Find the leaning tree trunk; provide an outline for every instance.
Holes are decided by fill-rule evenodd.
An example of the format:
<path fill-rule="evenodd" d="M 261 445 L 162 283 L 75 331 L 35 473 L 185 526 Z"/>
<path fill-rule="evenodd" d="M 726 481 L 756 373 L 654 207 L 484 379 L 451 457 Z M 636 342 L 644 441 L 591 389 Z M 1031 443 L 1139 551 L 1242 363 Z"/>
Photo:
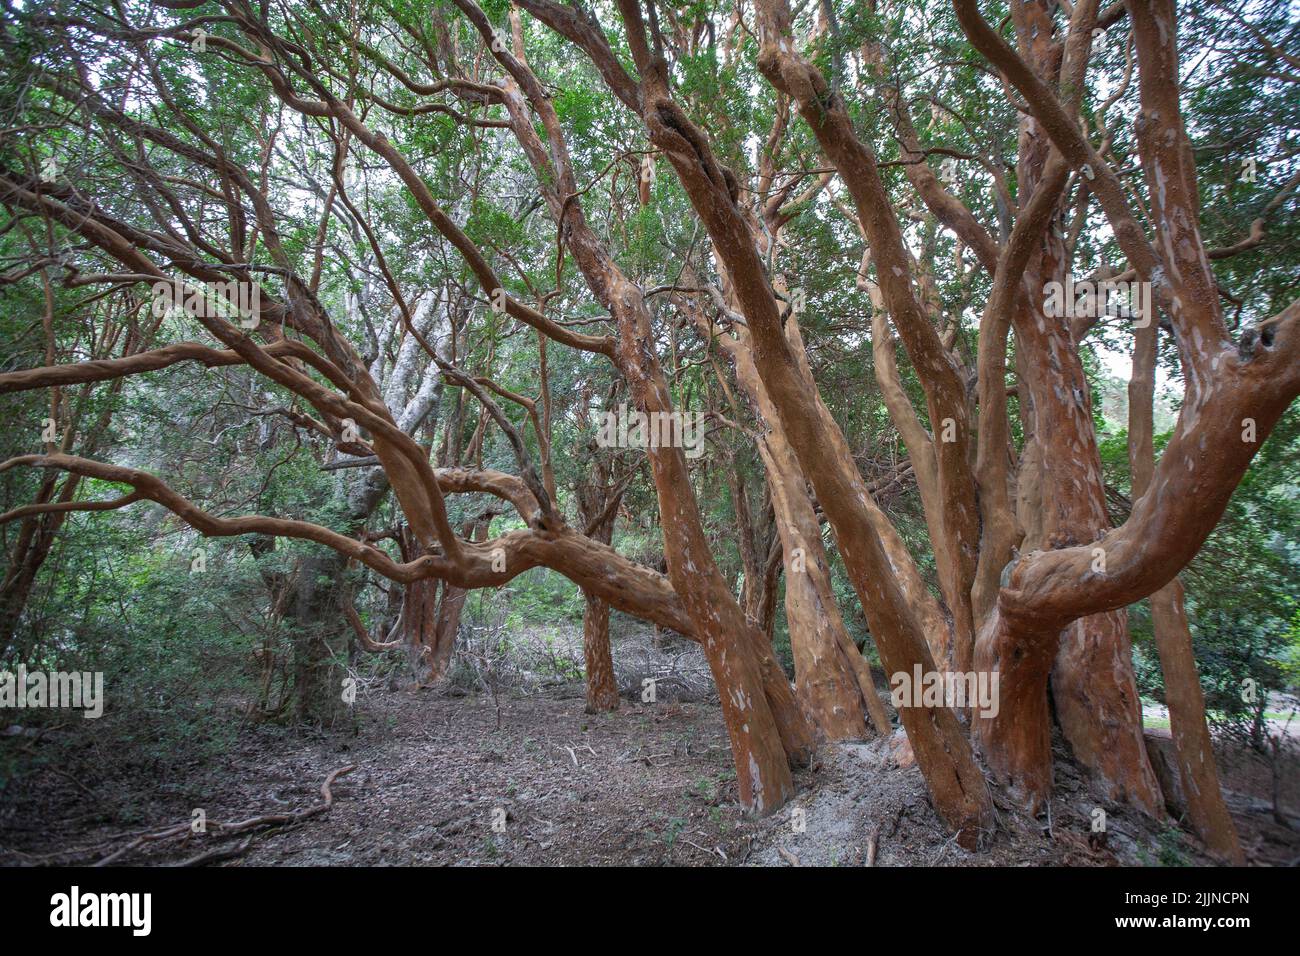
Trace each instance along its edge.
<path fill-rule="evenodd" d="M 799 699 L 812 720 L 829 740 L 859 739 L 870 736 L 872 724 L 879 733 L 888 733 L 891 727 L 864 660 L 847 635 L 831 583 L 830 570 L 817 517 L 794 451 L 790 446 L 777 413 L 759 375 L 742 332 L 735 337 L 721 335 L 716 339 L 732 358 L 738 382 L 752 403 L 766 430 L 757 443 L 766 471 L 783 555 L 786 584 L 785 605 Z M 791 315 L 786 322 L 796 340 L 792 345 L 801 348 Z"/>
<path fill-rule="evenodd" d="M 648 448 L 661 517 L 668 576 L 694 626 L 715 681 L 735 763 L 740 804 L 761 815 L 782 806 L 795 793 L 790 764 L 808 760 L 812 731 L 796 702 L 761 633 L 748 622 L 717 567 L 704 528 L 682 447 Z M 541 84 L 522 64 L 502 58 L 519 87 L 507 83 L 505 102 L 513 130 L 543 182 L 543 196 L 591 290 L 615 318 L 618 332 L 612 356 L 627 382 L 636 409 L 650 415 L 673 415 L 669 385 L 654 349 L 647 346 L 655 340 L 653 321 L 642 290 L 622 272 L 586 221 L 567 151 L 557 114 Z M 548 141 L 544 146 L 520 94 L 520 86 L 540 119 Z M 477 9 L 465 9 L 483 35 L 490 35 L 491 26 Z"/>
<path fill-rule="evenodd" d="M 831 585 L 829 568 L 816 516 L 797 470 L 798 486 L 793 486 L 788 466 L 794 464 L 787 445 L 780 449 L 764 447 L 764 460 L 771 458 L 769 472 L 785 556 L 787 621 L 795 664 L 796 690 L 808 714 L 830 741 L 870 737 L 872 725 L 881 734 L 892 729 L 870 677 L 869 666 L 849 639 Z M 760 446 L 775 446 L 774 434 L 767 435 Z M 777 456 L 788 457 L 787 467 L 777 464 Z"/>
<path fill-rule="evenodd" d="M 748 622 L 713 560 L 699 514 L 682 449 L 674 447 L 649 450 L 662 519 L 668 576 L 696 627 L 717 688 L 737 770 L 740 803 L 762 815 L 785 804 L 795 793 L 789 762 L 806 758 L 809 742 L 806 721 L 785 684 L 785 693 L 770 697 L 765 690 L 764 669 L 776 667 L 770 656 L 764 657 L 764 637 Z M 652 337 L 651 320 L 640 291 L 617 273 L 610 293 L 620 325 L 619 360 L 638 408 L 647 413 L 670 414 L 672 407 L 666 380 L 654 354 L 640 346 Z M 779 689 L 780 683 L 767 682 L 768 688 Z"/>
<path fill-rule="evenodd" d="M 1186 802 L 1188 822 L 1212 852 L 1237 866 L 1246 862 L 1235 826 L 1222 796 L 1212 739 L 1205 715 L 1204 696 L 1197 671 L 1191 634 L 1185 611 L 1184 590 L 1178 578 L 1149 597 L 1154 636 L 1163 675 L 1175 760 Z M 1132 377 L 1129 386 L 1129 452 L 1132 481 L 1131 494 L 1135 502 L 1149 490 L 1154 469 L 1153 407 L 1158 327 L 1153 321 L 1144 328 L 1136 330 Z"/>
<path fill-rule="evenodd" d="M 1191 634 L 1185 612 L 1183 585 L 1176 579 L 1150 597 L 1151 614 L 1158 654 L 1163 676 L 1176 764 L 1187 807 L 1187 817 L 1193 829 L 1211 851 L 1234 865 L 1245 865 L 1245 857 L 1234 823 L 1223 798 L 1210 731 L 1206 719 L 1203 692 L 1196 667 Z"/>
<path fill-rule="evenodd" d="M 651 138 L 673 165 L 692 204 L 701 217 L 730 280 L 753 339 L 755 361 L 804 473 L 811 481 L 837 539 L 845 567 L 861 601 L 888 673 L 911 673 L 915 664 L 931 672 L 936 668 L 914 609 L 906 603 L 902 583 L 893 576 L 887 552 L 871 513 L 873 502 L 840 430 L 822 416 L 816 391 L 805 381 L 782 331 L 782 316 L 744 216 L 718 168 L 706 138 L 671 98 L 662 67 L 643 46 L 634 48 L 638 67 L 644 75 L 640 108 Z M 958 832 L 961 845 L 974 846 L 993 824 L 991 797 L 956 716 L 947 707 L 904 707 L 901 717 L 940 816 Z M 820 139 L 826 113 L 806 117 Z M 888 209 L 887 198 L 871 205 Z"/>
<path fill-rule="evenodd" d="M 1127 799 L 1150 814 L 1162 814 L 1163 799 L 1143 741 L 1140 708 L 1125 610 L 1119 609 L 1078 619 L 1061 632 L 1050 675 L 1056 717 L 1076 759 L 1092 773 L 1111 799 Z M 1041 315 L 1041 303 L 1033 302 L 1032 313 L 1038 321 L 1024 322 L 1018 330 L 1026 350 L 1037 419 L 1036 440 L 1041 443 L 1043 529 L 1046 549 L 1067 548 L 1099 541 L 1112 527 L 1106 507 L 1101 464 L 1092 417 L 1090 391 L 1068 321 Z M 1049 233 L 1041 254 L 1041 271 L 1030 270 L 1040 282 L 1049 276 L 1064 282 L 1064 254 L 1058 237 Z M 1095 572 L 1105 574 L 1106 553 L 1098 548 Z"/>

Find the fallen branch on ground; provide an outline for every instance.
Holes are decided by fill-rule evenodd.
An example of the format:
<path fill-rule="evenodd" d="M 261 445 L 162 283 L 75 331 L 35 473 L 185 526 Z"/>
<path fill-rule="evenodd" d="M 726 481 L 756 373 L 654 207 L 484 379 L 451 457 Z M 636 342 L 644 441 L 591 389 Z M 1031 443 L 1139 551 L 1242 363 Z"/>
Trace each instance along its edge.
<path fill-rule="evenodd" d="M 333 803 L 332 786 L 337 778 L 355 770 L 355 764 L 330 771 L 320 788 L 322 802 L 313 807 L 285 813 L 264 814 L 233 823 L 209 822 L 208 831 L 215 838 L 223 838 L 263 827 L 290 825 L 319 815 L 329 810 Z M 107 866 L 146 844 L 176 840 L 183 844 L 192 833 L 189 821 L 158 830 L 141 834 L 117 850 L 95 863 L 96 867 Z M 187 860 L 180 865 L 193 866 L 239 855 L 247 850 L 252 836 L 235 848 L 212 849 Z"/>

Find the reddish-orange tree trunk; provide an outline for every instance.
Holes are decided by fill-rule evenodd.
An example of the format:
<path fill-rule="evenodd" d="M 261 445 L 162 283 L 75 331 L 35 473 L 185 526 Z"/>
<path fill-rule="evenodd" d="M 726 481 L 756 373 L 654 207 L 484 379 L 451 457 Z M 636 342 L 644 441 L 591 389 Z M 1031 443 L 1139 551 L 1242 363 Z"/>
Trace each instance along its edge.
<path fill-rule="evenodd" d="M 647 448 L 657 494 L 669 578 L 693 625 L 716 684 L 734 758 L 741 805 L 765 814 L 784 804 L 794 793 L 789 763 L 807 760 L 812 732 L 761 633 L 749 624 L 715 563 L 705 534 L 682 447 Z M 673 403 L 667 380 L 653 347 L 653 321 L 641 289 L 624 274 L 586 222 L 558 117 L 539 81 L 519 59 L 498 52 L 498 58 L 514 79 L 504 98 L 515 134 L 541 180 L 546 203 L 593 295 L 613 314 L 618 330 L 614 361 L 628 383 L 633 406 L 650 416 L 672 415 Z M 494 37 L 491 26 L 477 6 L 460 6 L 486 40 Z M 547 141 L 544 145 L 524 104 L 524 98 L 541 119 Z"/>
<path fill-rule="evenodd" d="M 748 338 L 740 328 L 734 335 L 719 335 L 715 339 L 732 359 L 737 379 L 765 428 L 757 443 L 768 481 L 785 568 L 787 624 L 794 661 L 797 694 L 809 716 L 828 740 L 858 739 L 869 735 L 872 724 L 880 734 L 891 730 L 884 707 L 874 689 L 869 668 L 847 634 L 836 600 L 819 522 L 796 457 L 754 362 Z M 796 347 L 802 349 L 793 315 L 787 319 L 787 327 Z M 709 323 L 696 313 L 696 324 L 708 335 Z"/>
<path fill-rule="evenodd" d="M 1164 682 L 1175 761 L 1187 807 L 1187 821 L 1211 851 L 1233 864 L 1244 865 L 1245 858 L 1235 826 L 1223 798 L 1212 739 L 1205 715 L 1204 697 L 1197 670 L 1190 628 L 1185 613 L 1183 585 L 1177 578 L 1150 596 L 1152 625 Z M 1135 500 L 1148 492 L 1154 467 L 1153 407 L 1158 328 L 1154 323 L 1136 332 L 1132 375 L 1129 387 L 1129 452 L 1132 481 L 1131 493 Z"/>
<path fill-rule="evenodd" d="M 584 591 L 585 607 L 583 621 L 583 639 L 586 692 L 586 708 L 589 712 L 612 711 L 619 708 L 619 692 L 615 677 L 609 634 L 610 609 L 608 603 Z"/>
<path fill-rule="evenodd" d="M 610 608 L 607 602 L 592 592 L 584 589 L 583 643 L 586 693 L 586 710 L 591 713 L 617 710 L 619 706 L 619 691 L 615 676 L 609 632 Z M 611 478 L 609 463 L 597 453 L 594 443 L 588 450 L 591 455 L 590 474 L 576 489 L 580 517 L 586 525 L 590 537 L 607 545 L 611 541 L 618 504 L 622 496 L 621 490 L 611 489 L 609 485 Z"/>

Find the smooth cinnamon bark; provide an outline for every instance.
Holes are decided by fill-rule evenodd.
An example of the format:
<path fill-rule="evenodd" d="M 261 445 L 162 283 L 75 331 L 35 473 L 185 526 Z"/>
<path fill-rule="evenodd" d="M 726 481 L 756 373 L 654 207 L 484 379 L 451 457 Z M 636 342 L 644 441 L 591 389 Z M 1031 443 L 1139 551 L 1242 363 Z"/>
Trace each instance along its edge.
<path fill-rule="evenodd" d="M 1176 764 L 1186 801 L 1188 822 L 1212 852 L 1234 865 L 1245 865 L 1246 860 L 1235 825 L 1224 801 L 1211 734 L 1206 719 L 1203 693 L 1195 660 L 1191 632 L 1186 616 L 1182 583 L 1176 579 L 1150 596 L 1150 603 L 1154 635 L 1163 676 Z"/>
<path fill-rule="evenodd" d="M 609 633 L 610 608 L 608 602 L 584 588 L 583 639 L 586 711 L 592 713 L 618 710 L 620 701 L 613 662 Z M 610 488 L 610 468 L 607 461 L 596 454 L 596 448 L 591 447 L 590 475 L 575 488 L 580 515 L 591 538 L 607 545 L 611 542 L 618 503 L 622 496 L 621 490 Z"/>
<path fill-rule="evenodd" d="M 1154 474 L 1151 490 L 1137 503 L 1125 524 L 1091 543 L 1028 553 L 1006 570 L 995 613 L 986 621 L 977 640 L 976 667 L 982 669 L 1014 656 L 1020 662 L 1041 661 L 1053 653 L 1061 631 L 1074 620 L 1123 607 L 1165 586 L 1194 555 L 1217 523 L 1259 444 L 1243 441 L 1243 420 L 1254 424 L 1256 442 L 1262 442 L 1300 387 L 1295 365 L 1300 356 L 1299 307 L 1293 306 L 1277 320 L 1268 346 L 1239 353 L 1221 352 L 1217 379 L 1210 387 L 1211 398 L 1193 412 L 1186 407 Z M 1042 800 L 1050 785 L 1050 769 L 1044 765 L 1047 754 L 988 742 L 994 737 L 1013 742 L 1027 732 L 1018 723 L 1017 708 L 1008 706 L 1010 683 L 1003 671 L 1003 706 L 997 717 L 976 725 L 990 763 Z M 1105 571 L 1096 570 L 1097 550 L 1105 554 Z"/>
<path fill-rule="evenodd" d="M 1010 314 L 1017 332 L 1018 356 L 1023 352 L 1021 393 L 1032 401 L 1032 487 L 1034 503 L 1022 502 L 1022 514 L 1035 509 L 1033 546 L 1049 551 L 1093 542 L 1110 530 L 1087 380 L 1069 321 L 1044 309 L 1044 292 L 1049 282 L 1065 283 L 1072 254 L 1062 237 L 1060 192 L 1065 167 L 1033 115 L 1022 118 L 1018 170 L 1022 193 L 1031 198 L 1013 232 L 1006 261 L 999 264 L 1003 284 L 1023 276 L 1023 299 L 1014 286 L 996 287 L 986 317 L 996 338 L 998 322 Z M 1045 626 L 1033 648 L 1023 646 L 1022 637 L 996 627 L 981 631 L 987 646 L 977 649 L 977 666 L 1002 665 L 1031 686 L 1009 688 L 1008 670 L 1002 673 L 1003 706 L 995 718 L 983 721 L 976 731 L 991 767 L 1010 781 L 1031 808 L 1038 809 L 1051 789 L 1049 725 L 1027 726 L 1043 719 L 1049 672 L 1057 718 L 1076 759 L 1091 770 L 1105 792 L 1113 799 L 1126 798 L 1153 814 L 1162 812 L 1162 797 L 1144 745 L 1125 614 L 1120 609 L 1075 620 L 1057 634 Z M 1052 82 L 1081 69 L 1080 51 L 1058 40 L 1050 12 L 1044 3 L 1030 2 L 1016 6 L 1012 16 L 1026 63 Z M 995 497 L 999 491 L 997 434 L 984 447 L 985 486 Z M 1071 20 L 1071 37 L 1088 30 L 1096 4 L 1080 3 Z M 993 562 L 984 565 L 985 603 Z M 1035 238 L 1033 249 L 1022 248 L 1021 239 Z M 983 395 L 1002 384 L 989 381 Z"/>
<path fill-rule="evenodd" d="M 398 629 L 408 649 L 418 685 L 433 684 L 444 675 L 452 656 L 452 642 L 443 643 L 439 638 L 447 634 L 446 628 L 440 628 L 439 595 L 445 586 L 436 579 L 422 579 L 408 584 L 405 589 Z M 458 589 L 463 594 L 468 592 Z"/>
<path fill-rule="evenodd" d="M 588 594 L 584 593 L 583 639 L 586 695 L 586 708 L 589 713 L 618 710 L 620 702 L 609 637 L 609 625 L 610 613 L 608 603 Z"/>
<path fill-rule="evenodd" d="M 1089 769 L 1098 784 L 1111 800 L 1127 800 L 1153 816 L 1164 817 L 1164 800 L 1142 736 L 1141 707 L 1132 665 L 1132 653 L 1125 611 L 1121 609 L 1081 618 L 1063 631 L 1051 674 L 1052 694 L 1056 717 L 1076 760 Z"/>
<path fill-rule="evenodd" d="M 755 343 L 754 358 L 798 457 L 835 532 L 846 567 L 858 593 L 887 672 L 911 671 L 914 664 L 929 672 L 936 669 L 923 634 L 905 601 L 867 511 L 868 491 L 838 428 L 829 435 L 816 407 L 815 390 L 809 390 L 781 329 L 781 315 L 746 223 L 705 138 L 668 95 L 662 61 L 653 61 L 646 45 L 638 8 L 624 0 L 619 5 L 632 38 L 633 53 L 642 76 L 642 114 L 652 139 L 670 161 L 710 235 L 729 274 Z M 959 833 L 963 843 L 973 846 L 993 827 L 991 799 L 955 714 L 945 707 L 908 707 L 901 716 L 942 818 Z M 596 49 L 603 70 L 604 51 Z"/>
<path fill-rule="evenodd" d="M 1137 129 L 1155 239 L 1131 208 L 1130 194 L 1077 121 L 1096 0 L 1075 0 L 1064 44 L 1053 36 L 1061 5 L 1035 0 L 1011 5 L 1017 49 L 981 19 L 974 0 L 955 0 L 961 24 L 1026 105 L 1017 229 L 1031 217 L 1041 190 L 1049 214 L 1026 239 L 1036 250 L 1020 267 L 1004 269 L 991 234 L 935 178 L 901 99 L 884 90 L 905 161 L 904 174 L 937 219 L 955 232 L 977 257 L 996 276 L 979 355 L 979 444 L 976 458 L 970 376 L 948 333 L 935 328 L 932 277 L 911 259 L 870 148 L 859 140 L 838 92 L 798 51 L 782 0 L 759 0 L 760 67 L 779 90 L 773 148 L 797 108 L 848 188 L 882 283 L 876 313 L 893 321 L 925 392 L 930 432 L 952 422 L 957 441 L 937 441 L 899 398 L 887 328 L 873 337 L 887 402 L 913 457 L 947 608 L 931 598 L 897 532 L 870 498 L 846 441 L 818 394 L 774 263 L 780 252 L 755 241 L 757 206 L 770 229 L 830 182 L 829 170 L 796 199 L 797 176 L 778 186 L 776 160 L 760 168 L 762 203 L 753 203 L 673 99 L 658 25 L 651 46 L 638 2 L 619 0 L 636 80 L 592 16 L 548 0 L 519 2 L 587 52 L 616 97 L 643 119 L 711 236 L 757 371 L 795 466 L 769 464 L 788 515 L 811 503 L 804 476 L 829 521 L 888 670 L 973 663 L 1003 673 L 1001 717 L 975 723 L 991 769 L 1035 802 L 1050 791 L 1048 673 L 1066 737 L 1112 792 L 1151 807 L 1158 796 L 1145 774 L 1122 608 L 1150 593 L 1167 683 L 1191 694 L 1195 678 L 1175 577 L 1207 536 L 1260 443 L 1300 389 L 1300 308 L 1294 307 L 1234 340 L 1227 334 L 1198 226 L 1195 163 L 1181 118 L 1174 5 L 1168 0 L 1128 4 L 1141 67 L 1142 107 Z M 722 694 L 745 801 L 766 810 L 784 797 L 781 763 L 806 750 L 806 724 L 763 635 L 779 561 L 801 550 L 806 514 L 781 548 L 747 551 L 747 592 L 741 608 L 710 557 L 688 466 L 679 453 L 650 456 L 665 530 L 668 579 L 623 560 L 607 544 L 570 529 L 555 509 L 546 385 L 530 412 L 542 451 L 540 480 L 531 472 L 518 430 L 483 396 L 475 449 L 494 419 L 518 451 L 521 479 L 479 469 L 434 471 L 351 346 L 341 340 L 314 296 L 317 280 L 304 284 L 277 238 L 266 195 L 221 156 L 207 157 L 203 135 L 180 139 L 119 112 L 90 88 L 55 79 L 41 87 L 126 136 L 209 170 L 230 190 L 231 232 L 245 237 L 248 208 L 287 293 L 286 304 L 269 295 L 263 331 L 253 337 L 219 320 L 204 323 L 223 350 L 185 344 L 130 366 L 56 366 L 0 377 L 0 388 L 89 383 L 189 359 L 217 366 L 240 362 L 302 398 L 319 415 L 294 422 L 334 437 L 346 416 L 369 432 L 360 449 L 380 462 L 420 546 L 399 563 L 353 527 L 344 535 L 304 521 L 209 515 L 151 475 L 60 454 L 22 456 L 0 466 L 58 468 L 132 486 L 131 495 L 110 502 L 40 501 L 0 521 L 65 510 L 109 510 L 143 498 L 161 503 L 206 535 L 281 534 L 316 542 L 406 585 L 445 581 L 444 590 L 500 585 L 530 566 L 553 566 L 579 584 L 590 602 L 607 601 L 702 640 Z M 1061 223 L 1058 193 L 1041 185 L 1077 169 L 1075 239 L 1096 197 L 1136 275 L 1151 280 L 1176 334 L 1188 389 L 1174 437 L 1123 528 L 1109 527 L 1075 326 L 1051 322 L 1040 307 L 1042 286 L 1067 274 L 1075 249 L 1048 227 Z M 653 347 L 658 330 L 641 289 L 620 271 L 585 220 L 555 111 L 523 60 L 523 31 L 514 16 L 516 58 L 492 48 L 513 80 L 475 93 L 504 107 L 531 163 L 557 227 L 559 272 L 572 260 L 620 329 L 617 336 L 587 336 L 512 298 L 505 312 L 558 342 L 615 360 L 642 411 L 672 411 L 674 398 Z M 440 234 L 461 253 L 486 293 L 501 285 L 491 263 L 436 203 L 427 184 L 387 138 L 371 130 L 261 19 L 235 17 L 255 49 L 218 35 L 213 47 L 265 74 L 283 103 L 305 116 L 326 118 L 389 164 Z M 0 192 L 7 204 L 61 226 L 125 265 L 132 283 L 160 277 L 159 261 L 200 281 L 224 277 L 214 258 L 240 263 L 245 242 L 194 248 L 179 231 L 146 232 L 95 207 L 80 191 L 5 170 Z M 941 707 L 901 714 L 941 815 L 969 841 L 990 824 L 990 803 L 953 715 Z M 525 525 L 490 541 L 463 540 L 448 526 L 443 494 L 484 490 L 514 504 Z M 1007 328 L 1014 328 L 1025 445 L 1017 461 L 1005 418 Z M 811 694 L 822 711 L 849 697 L 847 670 L 870 705 L 870 672 L 846 649 L 831 690 Z M 794 618 L 823 624 L 827 586 L 815 581 L 806 602 L 796 586 Z M 821 650 L 848 640 L 810 628 L 800 669 L 814 675 Z M 486 40 L 491 26 L 470 0 L 456 0 Z M 1182 696 L 1178 711 L 1194 717 L 1204 705 Z M 994 172 L 1003 206 L 1016 205 Z M 740 47 L 727 40 L 729 66 Z M 732 32 L 748 35 L 738 14 Z"/>
<path fill-rule="evenodd" d="M 747 338 L 740 329 L 735 336 L 720 335 L 715 339 L 732 358 L 737 379 L 766 427 L 757 444 L 767 473 L 784 560 L 787 622 L 795 665 L 796 689 L 803 706 L 820 731 L 830 740 L 859 739 L 869 735 L 868 720 L 887 725 L 882 705 L 873 688 L 865 695 L 851 659 L 862 657 L 848 639 L 831 584 L 829 564 L 821 538 L 821 529 L 795 456 L 750 354 Z"/>
<path fill-rule="evenodd" d="M 911 264 L 893 206 L 881 179 L 874 152 L 858 138 L 842 101 L 830 88 L 818 70 L 796 52 L 791 29 L 792 18 L 785 0 L 764 0 L 757 6 L 764 39 L 758 59 L 759 69 L 774 87 L 792 97 L 826 157 L 839 173 L 853 199 L 860 226 L 869 243 L 883 300 L 925 391 L 928 416 L 933 428 L 945 432 L 933 446 L 938 467 L 940 516 L 936 527 L 942 530 L 935 551 L 947 555 L 941 572 L 947 581 L 960 659 L 967 657 L 973 626 L 969 604 L 975 572 L 979 533 L 969 405 L 959 367 L 921 307 L 911 287 Z"/>
<path fill-rule="evenodd" d="M 1186 803 L 1188 823 L 1211 851 L 1234 865 L 1245 865 L 1245 856 L 1233 821 L 1224 801 L 1211 734 L 1206 718 L 1203 693 L 1196 664 L 1181 582 L 1176 578 L 1149 597 L 1153 631 L 1164 682 L 1175 762 Z M 1132 496 L 1135 500 L 1148 492 L 1154 468 L 1153 406 L 1158 329 L 1154 323 L 1136 332 L 1132 375 L 1129 386 L 1129 451 Z"/>
<path fill-rule="evenodd" d="M 701 521 L 683 451 L 679 446 L 647 449 L 659 503 L 668 575 L 700 640 L 718 690 L 735 762 L 741 804 L 757 813 L 768 813 L 785 803 L 795 793 L 789 763 L 807 760 L 812 733 L 790 690 L 772 671 L 779 670 L 765 648 L 763 636 L 748 622 L 717 567 Z M 626 379 L 634 406 L 648 415 L 672 414 L 673 406 L 667 381 L 654 350 L 644 346 L 654 338 L 652 319 L 641 289 L 621 271 L 586 222 L 558 118 L 549 100 L 531 71 L 506 51 L 493 51 L 518 86 L 504 97 L 517 138 L 542 182 L 545 200 L 594 296 L 611 312 L 619 329 L 613 358 Z M 490 43 L 493 30 L 480 9 L 458 0 L 460 7 Z M 547 141 L 544 147 L 522 102 L 524 97 L 541 118 Z"/>

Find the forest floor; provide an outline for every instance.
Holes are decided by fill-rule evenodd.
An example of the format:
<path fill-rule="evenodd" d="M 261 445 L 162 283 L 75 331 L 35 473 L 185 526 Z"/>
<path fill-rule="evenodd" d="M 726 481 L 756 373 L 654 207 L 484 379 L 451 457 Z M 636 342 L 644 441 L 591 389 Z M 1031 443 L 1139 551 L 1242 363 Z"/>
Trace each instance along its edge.
<path fill-rule="evenodd" d="M 585 715 L 578 685 L 540 696 L 501 696 L 499 710 L 491 695 L 373 688 L 354 706 L 353 732 L 313 733 L 249 724 L 219 756 L 172 764 L 164 775 L 126 759 L 104 759 L 112 741 L 93 741 L 95 722 L 76 722 L 75 731 L 93 739 L 56 744 L 72 756 L 58 763 L 38 761 L 9 778 L 0 799 L 0 864 L 94 863 L 127 848 L 113 863 L 173 864 L 224 849 L 234 854 L 215 865 L 619 864 L 624 865 L 1058 865 L 1193 864 L 1207 862 L 1181 830 L 1099 802 L 1069 763 L 1059 761 L 1051 819 L 1027 820 L 1004 807 L 1001 828 L 985 852 L 968 853 L 950 839 L 930 806 L 917 768 L 898 769 L 890 740 L 823 747 L 811 767 L 798 774 L 799 795 L 791 806 L 763 820 L 746 819 L 735 804 L 735 781 L 720 712 L 712 703 L 628 703 L 617 714 Z M 1224 779 L 1237 788 L 1228 795 L 1253 863 L 1286 864 L 1300 858 L 1300 832 L 1271 818 L 1272 774 L 1257 759 L 1225 753 Z M 223 836 L 213 824 L 319 806 L 321 783 L 332 769 L 356 767 L 334 783 L 332 808 L 305 820 Z M 141 835 L 191 821 L 199 808 L 206 814 L 208 833 L 137 842 Z M 1300 771 L 1292 754 L 1280 800 L 1290 814 L 1300 811 Z M 1101 805 L 1107 812 L 1106 844 L 1090 841 L 1091 807 Z"/>

